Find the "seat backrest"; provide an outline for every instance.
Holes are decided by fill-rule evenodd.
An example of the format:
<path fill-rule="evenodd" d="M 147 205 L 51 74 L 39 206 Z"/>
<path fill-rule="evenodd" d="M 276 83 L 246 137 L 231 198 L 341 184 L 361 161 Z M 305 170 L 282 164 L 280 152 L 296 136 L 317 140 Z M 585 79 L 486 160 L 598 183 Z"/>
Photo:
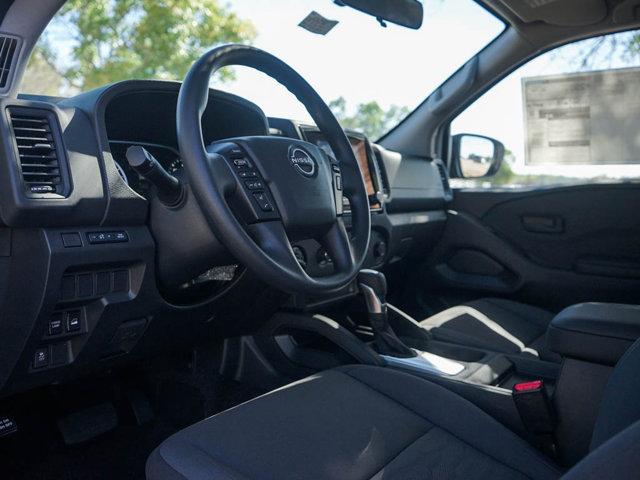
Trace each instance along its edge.
<path fill-rule="evenodd" d="M 637 479 L 640 471 L 640 403 L 640 340 L 637 340 L 627 351 L 617 364 L 606 386 L 592 437 L 589 454 L 563 476 L 563 480 L 592 480 L 608 478 L 619 480 Z"/>
<path fill-rule="evenodd" d="M 587 456 L 563 476 L 561 480 L 600 480 L 605 479 L 628 480 L 637 479 L 640 471 L 640 456 L 638 452 L 640 448 L 640 420 L 605 442 Z"/>
<path fill-rule="evenodd" d="M 640 419 L 640 339 L 630 347 L 617 364 L 609 379 L 603 395 L 590 446 L 590 450 L 592 451 Z"/>

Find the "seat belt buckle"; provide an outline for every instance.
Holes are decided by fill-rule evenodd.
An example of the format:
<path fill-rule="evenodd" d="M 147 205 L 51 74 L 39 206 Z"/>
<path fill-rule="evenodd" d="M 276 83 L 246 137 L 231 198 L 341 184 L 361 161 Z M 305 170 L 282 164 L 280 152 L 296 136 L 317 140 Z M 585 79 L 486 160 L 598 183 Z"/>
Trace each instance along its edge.
<path fill-rule="evenodd" d="M 548 434 L 553 433 L 556 422 L 555 414 L 547 394 L 542 380 L 531 381 L 519 383 L 514 385 L 512 391 L 512 396 L 517 409 L 525 428 L 530 432 L 537 435 Z"/>

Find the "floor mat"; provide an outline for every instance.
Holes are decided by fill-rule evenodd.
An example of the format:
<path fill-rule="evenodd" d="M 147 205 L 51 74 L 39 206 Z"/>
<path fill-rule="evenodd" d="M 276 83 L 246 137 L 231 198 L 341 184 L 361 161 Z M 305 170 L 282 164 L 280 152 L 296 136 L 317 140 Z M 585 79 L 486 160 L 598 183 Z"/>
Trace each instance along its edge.
<path fill-rule="evenodd" d="M 10 480 L 52 480 L 79 480 L 144 479 L 145 463 L 152 450 L 173 433 L 208 416 L 227 409 L 263 393 L 212 373 L 207 362 L 199 361 L 196 368 L 163 370 L 138 380 L 138 385 L 144 383 L 145 391 L 151 391 L 150 397 L 156 417 L 152 422 L 139 426 L 134 423 L 132 415 L 122 414 L 122 407 L 117 408 L 121 422 L 117 428 L 85 442 L 75 445 L 66 445 L 56 427 L 56 420 L 60 414 L 60 405 L 68 401 L 69 392 L 62 396 L 53 394 L 51 389 L 41 389 L 12 399 L 14 419 L 18 420 L 19 433 L 0 440 L 0 464 L 2 468 L 0 478 Z M 91 388 L 85 387 L 75 395 L 90 396 L 93 391 L 100 391 L 99 397 L 104 401 L 105 394 L 99 387 Z M 118 391 L 131 385 L 132 379 L 128 378 L 124 383 L 118 380 L 112 389 Z M 95 401 L 89 397 L 86 402 Z"/>

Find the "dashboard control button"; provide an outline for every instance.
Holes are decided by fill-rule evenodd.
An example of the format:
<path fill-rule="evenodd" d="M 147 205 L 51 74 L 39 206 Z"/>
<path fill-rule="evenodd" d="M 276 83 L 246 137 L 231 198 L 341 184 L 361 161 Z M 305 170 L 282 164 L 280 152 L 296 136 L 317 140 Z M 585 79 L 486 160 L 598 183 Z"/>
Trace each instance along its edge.
<path fill-rule="evenodd" d="M 114 232 L 114 241 L 117 242 L 124 242 L 128 241 L 128 236 L 126 232 L 122 231 L 117 231 L 119 232 Z"/>
<path fill-rule="evenodd" d="M 78 297 L 91 297 L 93 294 L 93 274 L 79 274 L 78 277 Z"/>
<path fill-rule="evenodd" d="M 245 171 L 240 171 L 238 174 L 240 178 L 256 178 L 257 176 L 257 172 L 250 170 L 243 170 Z"/>
<path fill-rule="evenodd" d="M 300 265 L 304 268 L 307 266 L 305 253 L 302 247 L 296 245 L 292 247 L 292 250 L 296 259 Z"/>
<path fill-rule="evenodd" d="M 36 369 L 45 367 L 49 365 L 49 347 L 42 347 L 44 348 L 39 348 L 35 351 L 34 355 L 33 366 Z"/>
<path fill-rule="evenodd" d="M 50 336 L 59 335 L 63 333 L 63 320 L 62 315 L 63 314 L 60 313 L 56 314 L 50 319 L 48 327 L 48 333 Z"/>
<path fill-rule="evenodd" d="M 129 286 L 128 282 L 129 278 L 128 271 L 124 270 L 120 270 L 113 273 L 113 292 L 126 292 L 129 290 Z"/>
<path fill-rule="evenodd" d="M 327 250 L 323 248 L 321 248 L 317 251 L 316 258 L 319 267 L 324 268 L 332 265 L 333 263 L 331 258 Z"/>
<path fill-rule="evenodd" d="M 61 300 L 70 300 L 75 298 L 75 287 L 76 283 L 75 280 L 75 276 L 72 275 L 62 276 L 61 295 Z"/>
<path fill-rule="evenodd" d="M 0 437 L 2 437 L 15 433 L 18 429 L 17 425 L 12 418 L 7 416 L 2 416 L 4 417 L 0 417 Z"/>
<path fill-rule="evenodd" d="M 80 310 L 74 310 L 66 313 L 66 331 L 69 333 L 79 332 L 81 327 L 80 319 L 81 315 Z"/>
<path fill-rule="evenodd" d="M 263 183 L 259 180 L 246 180 L 245 183 L 246 187 L 251 190 L 257 190 L 262 189 L 264 188 Z"/>
<path fill-rule="evenodd" d="M 273 211 L 273 208 L 267 196 L 263 193 L 255 192 L 253 196 L 260 209 L 264 212 L 269 212 Z"/>
<path fill-rule="evenodd" d="M 124 231 L 116 231 L 112 232 L 91 232 L 86 235 L 90 244 L 116 243 L 128 241 L 128 234 Z"/>
<path fill-rule="evenodd" d="M 386 255 L 387 251 L 387 247 L 386 242 L 382 241 L 380 241 L 374 245 L 373 253 L 375 258 L 382 258 Z"/>
<path fill-rule="evenodd" d="M 111 276 L 109 272 L 98 272 L 96 275 L 96 295 L 104 295 L 110 291 L 110 284 Z"/>
<path fill-rule="evenodd" d="M 92 244 L 105 243 L 108 241 L 106 232 L 94 232 L 92 233 L 88 233 L 87 235 L 89 243 Z"/>
<path fill-rule="evenodd" d="M 62 343 L 60 344 L 55 344 L 51 346 L 50 363 L 52 366 L 56 366 L 63 365 L 69 363 L 67 343 Z"/>
<path fill-rule="evenodd" d="M 75 232 L 69 233 L 62 233 L 61 236 L 64 248 L 81 247 L 82 245 L 82 241 L 79 233 Z"/>

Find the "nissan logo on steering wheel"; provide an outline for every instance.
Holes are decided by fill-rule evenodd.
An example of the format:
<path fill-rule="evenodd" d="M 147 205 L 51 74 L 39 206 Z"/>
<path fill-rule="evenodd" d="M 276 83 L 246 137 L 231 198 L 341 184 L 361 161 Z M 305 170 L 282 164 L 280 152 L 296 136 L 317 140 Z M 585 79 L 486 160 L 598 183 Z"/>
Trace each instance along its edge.
<path fill-rule="evenodd" d="M 302 175 L 306 177 L 311 177 L 315 175 L 316 171 L 316 163 L 310 155 L 305 151 L 298 147 L 294 147 L 291 151 L 289 157 L 291 162 L 296 170 Z"/>

